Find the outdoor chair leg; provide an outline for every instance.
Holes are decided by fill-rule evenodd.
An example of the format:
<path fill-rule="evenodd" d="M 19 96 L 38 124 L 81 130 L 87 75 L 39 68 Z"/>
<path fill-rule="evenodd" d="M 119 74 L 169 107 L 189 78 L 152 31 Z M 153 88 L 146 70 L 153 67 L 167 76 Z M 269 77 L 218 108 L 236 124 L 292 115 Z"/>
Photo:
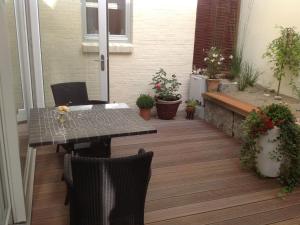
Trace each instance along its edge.
<path fill-rule="evenodd" d="M 67 206 L 69 202 L 69 189 L 67 186 L 67 191 L 64 203 L 65 206 Z"/>
<path fill-rule="evenodd" d="M 57 145 L 56 149 L 56 153 L 60 152 L 59 151 L 60 145 Z"/>

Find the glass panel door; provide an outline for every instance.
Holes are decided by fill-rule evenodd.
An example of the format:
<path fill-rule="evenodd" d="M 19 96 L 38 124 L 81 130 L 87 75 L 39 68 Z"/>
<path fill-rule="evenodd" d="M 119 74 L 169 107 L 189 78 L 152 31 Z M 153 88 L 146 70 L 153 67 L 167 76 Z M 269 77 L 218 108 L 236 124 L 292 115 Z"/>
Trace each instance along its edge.
<path fill-rule="evenodd" d="M 21 76 L 20 65 L 19 56 L 18 45 L 17 34 L 16 25 L 15 8 L 14 1 L 12 0 L 8 0 L 6 1 L 7 11 L 7 22 L 8 24 L 10 41 L 11 53 L 12 72 L 14 83 L 14 87 L 15 103 L 17 111 L 17 117 L 18 121 L 22 121 L 26 120 L 26 112 L 24 102 L 23 88 Z"/>
<path fill-rule="evenodd" d="M 20 118 L 20 111 L 26 112 L 24 109 L 26 105 L 24 99 L 22 69 L 22 58 L 20 54 L 19 36 L 21 31 L 17 27 L 18 21 L 16 15 L 16 9 L 14 4 L 21 1 L 8 0 L 4 1 L 0 0 L 0 59 L 0 145 L 0 209 L 1 213 L 0 220 L 0 224 L 8 224 L 8 215 L 16 223 L 26 222 L 26 213 L 24 197 L 24 189 L 22 183 L 22 174 L 24 174 L 21 168 L 25 168 L 26 155 L 27 149 L 24 148 L 24 152 L 19 152 L 19 145 L 17 129 L 16 117 Z M 5 197 L 8 193 L 10 198 Z"/>
<path fill-rule="evenodd" d="M 23 81 L 21 73 L 19 48 L 18 44 L 18 40 L 15 9 L 15 4 L 14 0 L 6 0 L 7 18 L 8 31 L 9 43 L 9 49 L 11 58 L 12 70 L 13 82 L 13 86 L 15 101 L 15 107 L 17 111 L 16 114 L 18 123 L 27 120 L 27 119 L 24 101 Z M 18 125 L 19 131 L 20 129 L 19 136 L 21 145 L 20 146 L 20 158 L 22 171 L 22 175 L 24 174 L 27 152 L 27 137 L 23 137 L 27 135 L 27 127 L 25 123 L 21 123 Z"/>
<path fill-rule="evenodd" d="M 84 8 L 80 0 L 65 0 L 61 1 L 53 0 L 38 0 L 39 16 L 39 24 L 42 66 L 42 72 L 44 88 L 45 102 L 45 106 L 55 106 L 51 88 L 51 85 L 58 83 L 71 82 L 86 82 L 89 99 L 96 100 L 107 100 L 108 96 L 107 91 L 107 51 L 100 50 L 104 47 L 107 49 L 107 41 L 106 22 L 106 11 L 102 12 L 101 23 L 98 23 L 101 20 L 95 17 L 99 8 L 106 0 L 101 0 L 101 4 L 94 2 L 90 11 L 90 7 Z M 100 49 L 98 46 L 99 42 L 97 37 L 92 42 L 86 43 L 84 38 L 83 27 L 87 25 L 82 23 L 82 19 L 83 15 L 88 23 L 87 29 L 90 31 L 98 32 L 98 27 L 104 26 L 105 28 L 99 28 L 100 31 L 105 30 L 101 34 L 105 36 L 101 41 Z M 99 56 L 100 52 L 101 58 Z"/>
<path fill-rule="evenodd" d="M 6 178 L 7 174 L 4 158 L 4 153 L 3 136 L 2 125 L 1 121 L 0 122 L 0 224 L 8 224 L 8 220 L 10 216 L 10 206 L 8 196 L 7 184 L 7 180 Z M 1 108 L 0 110 L 0 120 L 1 120 Z"/>

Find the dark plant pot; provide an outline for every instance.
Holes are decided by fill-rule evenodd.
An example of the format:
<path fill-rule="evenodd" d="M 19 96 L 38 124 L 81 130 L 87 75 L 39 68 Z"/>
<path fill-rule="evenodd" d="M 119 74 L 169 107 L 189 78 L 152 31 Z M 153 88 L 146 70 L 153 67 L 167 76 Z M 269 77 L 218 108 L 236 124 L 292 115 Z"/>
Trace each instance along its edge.
<path fill-rule="evenodd" d="M 150 120 L 151 116 L 151 109 L 140 108 L 140 116 L 145 120 Z"/>
<path fill-rule="evenodd" d="M 207 79 L 207 88 L 208 92 L 217 92 L 219 88 L 220 83 L 220 79 Z"/>
<path fill-rule="evenodd" d="M 195 108 L 193 107 L 186 107 L 186 119 L 193 120 L 194 118 Z"/>
<path fill-rule="evenodd" d="M 176 115 L 178 108 L 182 101 L 181 100 L 181 99 L 174 101 L 165 101 L 158 99 L 157 98 L 156 103 L 157 113 L 159 118 L 165 120 L 169 120 L 173 119 Z"/>

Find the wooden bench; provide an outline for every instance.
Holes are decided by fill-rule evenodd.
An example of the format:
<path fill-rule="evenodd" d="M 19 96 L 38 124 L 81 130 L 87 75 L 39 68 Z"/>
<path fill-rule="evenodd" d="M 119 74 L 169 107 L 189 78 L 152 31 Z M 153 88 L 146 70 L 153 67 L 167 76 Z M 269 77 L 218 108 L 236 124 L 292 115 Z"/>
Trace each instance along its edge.
<path fill-rule="evenodd" d="M 202 94 L 204 99 L 215 103 L 216 104 L 221 106 L 231 111 L 246 117 L 250 112 L 255 111 L 258 109 L 257 107 L 253 105 L 242 101 L 235 98 L 219 92 L 207 92 Z"/>

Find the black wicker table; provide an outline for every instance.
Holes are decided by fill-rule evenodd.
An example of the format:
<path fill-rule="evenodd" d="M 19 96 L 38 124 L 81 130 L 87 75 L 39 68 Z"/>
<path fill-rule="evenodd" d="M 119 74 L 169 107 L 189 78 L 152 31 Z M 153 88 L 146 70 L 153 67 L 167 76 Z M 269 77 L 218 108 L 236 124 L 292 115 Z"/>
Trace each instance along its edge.
<path fill-rule="evenodd" d="M 59 114 L 55 108 L 35 108 L 30 111 L 29 134 L 29 146 L 34 147 L 57 144 L 74 143 L 81 143 L 87 141 L 97 141 L 103 138 L 109 138 L 145 134 L 156 133 L 157 131 L 154 127 L 142 119 L 134 110 L 129 108 L 126 104 L 108 104 L 104 105 L 95 105 L 70 107 L 72 110 L 64 115 L 65 119 L 63 123 L 58 120 Z"/>

